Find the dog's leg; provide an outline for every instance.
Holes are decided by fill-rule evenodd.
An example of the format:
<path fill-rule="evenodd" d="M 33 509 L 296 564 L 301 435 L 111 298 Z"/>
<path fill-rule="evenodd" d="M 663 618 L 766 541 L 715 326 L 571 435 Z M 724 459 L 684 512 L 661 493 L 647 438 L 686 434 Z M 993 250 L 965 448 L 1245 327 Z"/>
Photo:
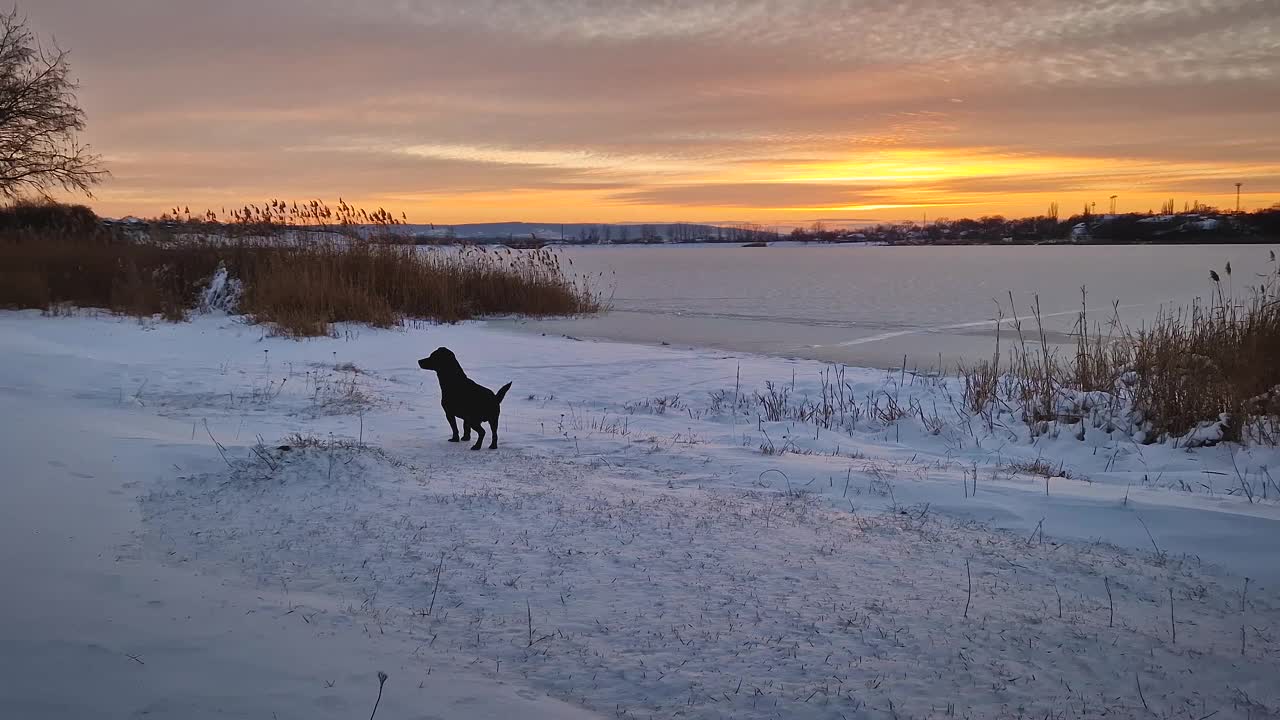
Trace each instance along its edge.
<path fill-rule="evenodd" d="M 445 414 L 452 430 L 452 436 L 449 440 L 449 442 L 459 442 L 459 435 L 455 416 L 449 414 Z M 465 420 L 464 425 L 465 427 Z"/>
<path fill-rule="evenodd" d="M 491 429 L 491 441 L 489 449 L 496 449 L 498 444 L 497 440 L 498 436 L 497 431 L 498 421 L 495 417 L 495 419 L 488 421 Z"/>
<path fill-rule="evenodd" d="M 471 425 L 470 421 L 464 418 L 463 421 L 463 432 L 461 440 L 465 442 L 470 440 L 471 432 Z"/>
<path fill-rule="evenodd" d="M 470 448 L 473 450 L 478 450 L 482 448 L 485 435 L 485 432 L 481 423 L 478 421 L 474 423 L 474 429 L 477 434 L 477 438 L 475 444 Z M 469 429 L 471 428 L 472 424 L 468 421 L 465 426 Z"/>

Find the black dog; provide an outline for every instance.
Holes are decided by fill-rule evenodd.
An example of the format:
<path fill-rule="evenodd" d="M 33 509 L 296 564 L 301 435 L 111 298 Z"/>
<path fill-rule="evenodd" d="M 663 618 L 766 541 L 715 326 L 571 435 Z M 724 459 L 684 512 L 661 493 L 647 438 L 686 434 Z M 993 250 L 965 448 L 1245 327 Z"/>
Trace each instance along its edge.
<path fill-rule="evenodd" d="M 459 442 L 459 437 L 456 418 L 462 418 L 464 431 L 461 440 L 469 440 L 473 428 L 478 436 L 472 450 L 481 449 L 485 433 L 481 423 L 488 422 L 492 431 L 490 449 L 497 449 L 497 431 L 500 412 L 500 404 L 512 383 L 506 383 L 496 394 L 467 377 L 453 352 L 444 347 L 439 347 L 429 357 L 419 360 L 420 368 L 437 372 L 442 395 L 441 403 L 453 432 L 450 442 Z"/>

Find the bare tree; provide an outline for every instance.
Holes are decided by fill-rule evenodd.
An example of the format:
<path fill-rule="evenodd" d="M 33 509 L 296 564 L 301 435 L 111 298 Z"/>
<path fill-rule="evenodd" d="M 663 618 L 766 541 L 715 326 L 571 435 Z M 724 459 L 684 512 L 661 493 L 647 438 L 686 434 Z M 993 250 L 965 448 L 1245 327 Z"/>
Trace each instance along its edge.
<path fill-rule="evenodd" d="M 0 196 L 12 198 L 28 191 L 43 195 L 54 187 L 91 194 L 90 188 L 106 176 L 98 157 L 77 142 L 76 135 L 85 127 L 85 116 L 76 99 L 77 86 L 70 73 L 67 51 L 54 47 L 50 50 L 42 47 L 16 9 L 0 16 Z"/>

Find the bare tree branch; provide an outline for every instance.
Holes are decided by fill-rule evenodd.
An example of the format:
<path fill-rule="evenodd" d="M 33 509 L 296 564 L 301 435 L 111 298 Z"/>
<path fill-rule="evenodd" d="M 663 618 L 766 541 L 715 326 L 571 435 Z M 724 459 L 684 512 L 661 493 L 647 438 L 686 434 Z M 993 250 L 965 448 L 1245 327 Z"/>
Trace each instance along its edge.
<path fill-rule="evenodd" d="M 77 85 L 71 75 L 67 51 L 54 47 L 51 51 L 41 47 L 16 9 L 0 16 L 0 196 L 12 198 L 30 192 L 42 195 L 55 188 L 92 195 L 91 188 L 107 176 L 98 156 L 77 141 L 76 135 L 85 128 L 85 116 L 76 99 Z"/>

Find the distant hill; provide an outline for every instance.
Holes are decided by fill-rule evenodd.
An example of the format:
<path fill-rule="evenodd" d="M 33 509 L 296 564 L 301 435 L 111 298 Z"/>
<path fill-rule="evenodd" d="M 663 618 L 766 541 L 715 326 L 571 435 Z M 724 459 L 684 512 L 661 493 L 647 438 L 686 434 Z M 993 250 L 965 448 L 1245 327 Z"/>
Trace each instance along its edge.
<path fill-rule="evenodd" d="M 757 226 L 728 226 L 688 223 L 567 223 L 561 224 L 516 222 L 448 225 L 425 225 L 409 224 L 396 227 L 397 232 L 422 237 L 449 238 L 472 241 L 536 240 L 544 242 L 603 243 L 651 242 L 735 242 L 766 233 L 772 237 L 773 233 Z"/>
<path fill-rule="evenodd" d="M 604 244 L 689 242 L 731 243 L 778 239 L 777 231 L 753 224 L 639 223 L 550 223 L 505 222 L 449 225 L 423 224 L 399 224 L 391 226 L 369 224 L 319 227 L 315 225 L 289 224 L 292 229 L 313 232 L 344 232 L 369 237 L 389 232 L 393 235 L 418 239 L 421 244 L 439 243 L 446 244 L 456 241 L 483 243 L 518 243 L 524 246 L 537 246 L 549 243 Z M 213 232 L 216 227 L 237 227 L 242 231 L 255 225 L 208 223 L 165 217 L 147 220 L 129 216 L 117 219 L 101 218 L 102 225 L 144 231 L 152 227 L 190 228 L 192 232 Z"/>

